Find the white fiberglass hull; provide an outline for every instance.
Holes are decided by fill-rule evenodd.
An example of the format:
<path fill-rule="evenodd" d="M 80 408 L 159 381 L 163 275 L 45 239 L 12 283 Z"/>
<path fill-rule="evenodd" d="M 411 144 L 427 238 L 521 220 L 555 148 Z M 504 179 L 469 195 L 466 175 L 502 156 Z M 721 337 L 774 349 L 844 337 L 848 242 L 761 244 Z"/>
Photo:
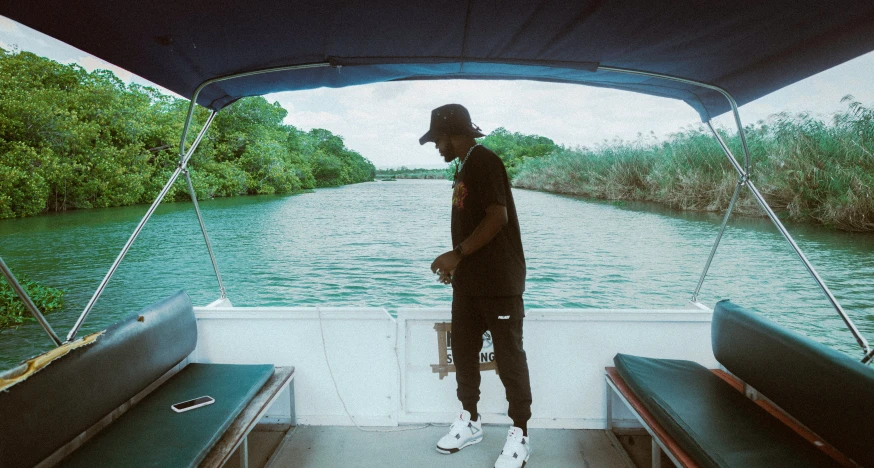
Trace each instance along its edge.
<path fill-rule="evenodd" d="M 396 319 L 383 308 L 253 307 L 210 306 L 195 309 L 198 325 L 198 345 L 191 357 L 192 362 L 236 363 L 267 363 L 296 367 L 294 418 L 301 425 L 353 425 L 368 426 L 389 426 L 422 423 L 445 423 L 451 420 L 460 407 L 455 395 L 455 377 L 452 371 L 440 378 L 441 355 L 436 324 L 450 322 L 450 309 L 398 309 Z M 692 360 L 713 369 L 718 365 L 711 351 L 710 334 L 711 311 L 693 308 L 662 310 L 539 309 L 526 310 L 524 342 L 528 358 L 533 397 L 531 428 L 605 429 L 606 397 L 603 368 L 613 365 L 612 358 L 618 352 L 651 357 Z M 484 370 L 479 409 L 487 423 L 510 424 L 503 387 L 494 370 Z M 268 414 L 264 422 L 288 422 L 292 416 L 284 397 Z M 638 426 L 632 415 L 615 401 L 613 426 Z M 484 360 L 491 358 L 486 347 Z"/>

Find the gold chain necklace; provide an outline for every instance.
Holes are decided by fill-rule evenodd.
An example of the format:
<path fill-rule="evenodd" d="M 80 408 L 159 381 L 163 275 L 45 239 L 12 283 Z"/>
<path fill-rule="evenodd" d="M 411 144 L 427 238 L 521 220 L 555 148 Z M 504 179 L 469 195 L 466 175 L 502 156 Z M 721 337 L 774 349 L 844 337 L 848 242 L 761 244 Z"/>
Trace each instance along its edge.
<path fill-rule="evenodd" d="M 461 170 L 463 165 L 466 161 L 472 152 L 476 147 L 483 146 L 480 144 L 476 144 L 470 148 L 466 154 L 463 159 L 461 159 L 456 167 L 453 179 L 452 187 L 455 188 L 457 181 L 458 175 Z"/>
<path fill-rule="evenodd" d="M 476 144 L 470 148 L 463 159 L 460 162 L 458 166 L 458 171 L 460 172 L 464 164 L 474 149 L 480 146 L 483 146 L 480 144 Z"/>

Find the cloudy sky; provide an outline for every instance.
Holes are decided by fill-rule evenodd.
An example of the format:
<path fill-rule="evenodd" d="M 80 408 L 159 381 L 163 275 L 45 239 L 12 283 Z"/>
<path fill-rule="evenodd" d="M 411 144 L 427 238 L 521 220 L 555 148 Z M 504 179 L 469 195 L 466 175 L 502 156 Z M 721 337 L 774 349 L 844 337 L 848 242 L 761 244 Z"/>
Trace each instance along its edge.
<path fill-rule="evenodd" d="M 575 85 L 517 81 L 465 81 L 463 80 L 382 83 L 338 89 L 322 89 L 271 94 L 265 97 L 271 101 L 278 101 L 289 112 L 286 123 L 302 129 L 325 128 L 343 137 L 347 145 L 371 160 L 379 168 L 400 167 L 445 167 L 433 145 L 419 146 L 418 139 L 428 128 L 431 109 L 450 102 L 461 103 L 469 109 L 474 122 L 487 133 L 501 126 L 515 132 L 547 136 L 557 143 L 572 146 L 591 146 L 613 139 L 634 139 L 641 134 L 663 138 L 669 134 L 701 123 L 697 113 L 683 102 L 625 92 Z M 839 101 L 848 93 L 869 106 L 874 105 L 874 53 L 870 53 L 740 107 L 742 121 L 746 124 L 765 119 L 777 112 L 811 112 L 825 117 L 845 107 Z M 123 80 L 153 85 L 130 73 L 6 18 L 0 16 L 0 48 L 28 51 L 65 63 L 77 63 L 89 71 L 98 68 L 110 69 Z M 716 125 L 734 126 L 728 114 L 715 119 Z"/>

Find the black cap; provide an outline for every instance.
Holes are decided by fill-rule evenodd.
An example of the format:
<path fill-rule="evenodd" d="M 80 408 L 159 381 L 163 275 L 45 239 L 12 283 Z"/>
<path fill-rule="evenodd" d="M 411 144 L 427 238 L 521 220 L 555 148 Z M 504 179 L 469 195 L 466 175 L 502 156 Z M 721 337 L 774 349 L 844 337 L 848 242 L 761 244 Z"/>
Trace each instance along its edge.
<path fill-rule="evenodd" d="M 418 140 L 423 145 L 428 142 L 436 142 L 437 138 L 443 135 L 456 135 L 469 136 L 475 138 L 484 136 L 479 127 L 472 123 L 468 110 L 463 106 L 459 104 L 448 104 L 437 108 L 432 111 L 430 127 L 429 131 Z"/>

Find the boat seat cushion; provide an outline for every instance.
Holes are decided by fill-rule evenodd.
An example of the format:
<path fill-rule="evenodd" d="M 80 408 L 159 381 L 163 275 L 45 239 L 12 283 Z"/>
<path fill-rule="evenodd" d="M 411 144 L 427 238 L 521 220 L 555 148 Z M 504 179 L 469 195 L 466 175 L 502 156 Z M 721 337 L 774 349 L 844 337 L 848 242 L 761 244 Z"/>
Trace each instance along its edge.
<path fill-rule="evenodd" d="M 703 366 L 691 361 L 649 358 L 618 354 L 613 358 L 617 371 L 625 382 L 664 429 L 685 452 L 702 467 L 772 467 L 801 466 L 814 468 L 838 466 L 836 462 Z"/>
<path fill-rule="evenodd" d="M 715 305 L 712 326 L 712 346 L 715 357 L 725 368 L 769 399 L 836 448 L 863 466 L 874 466 L 874 370 L 855 359 L 811 339 L 786 329 L 725 299 Z"/>
<path fill-rule="evenodd" d="M 122 466 L 131 468 L 140 467 L 180 467 L 197 466 L 229 426 L 274 372 L 274 365 L 189 364 L 182 370 L 58 465 L 64 467 Z M 196 398 L 209 395 L 215 399 L 215 403 L 181 413 L 174 412 L 171 408 L 172 404 Z"/>
<path fill-rule="evenodd" d="M 0 466 L 34 466 L 143 390 L 188 356 L 195 348 L 197 341 L 197 327 L 191 300 L 185 292 L 180 292 L 147 307 L 111 326 L 90 345 L 77 348 L 57 359 L 38 372 L 0 393 Z"/>

